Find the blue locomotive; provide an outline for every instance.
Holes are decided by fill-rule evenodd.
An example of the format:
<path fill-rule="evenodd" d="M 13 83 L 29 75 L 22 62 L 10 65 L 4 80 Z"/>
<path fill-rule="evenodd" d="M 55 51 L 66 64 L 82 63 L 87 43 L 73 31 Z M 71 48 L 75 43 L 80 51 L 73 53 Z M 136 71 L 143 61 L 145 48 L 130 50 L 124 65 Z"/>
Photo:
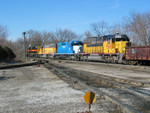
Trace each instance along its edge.
<path fill-rule="evenodd" d="M 68 41 L 64 42 L 61 42 L 57 43 L 56 51 L 57 52 L 53 54 L 53 58 L 55 59 L 56 58 L 61 58 L 70 59 L 74 59 L 75 57 L 78 53 L 82 53 L 83 51 L 83 43 L 80 41 Z"/>

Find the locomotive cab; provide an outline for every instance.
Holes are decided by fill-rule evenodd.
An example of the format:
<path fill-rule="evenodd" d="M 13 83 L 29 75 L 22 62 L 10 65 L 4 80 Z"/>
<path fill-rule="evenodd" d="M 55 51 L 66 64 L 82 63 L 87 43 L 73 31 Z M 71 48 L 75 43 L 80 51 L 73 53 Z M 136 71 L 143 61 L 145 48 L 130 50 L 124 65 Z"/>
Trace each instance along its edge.
<path fill-rule="evenodd" d="M 57 53 L 54 54 L 54 58 L 71 59 L 74 59 L 75 56 L 77 56 L 77 54 L 83 51 L 83 43 L 80 41 L 67 41 L 65 42 L 61 42 L 57 43 Z"/>
<path fill-rule="evenodd" d="M 118 41 L 129 41 L 129 39 L 126 35 L 122 35 L 116 34 L 115 36 L 115 40 Z"/>
<path fill-rule="evenodd" d="M 83 43 L 81 42 L 76 43 L 76 42 L 72 44 L 74 53 L 76 54 L 81 53 L 83 53 Z"/>
<path fill-rule="evenodd" d="M 27 52 L 27 57 L 36 57 L 38 53 L 40 46 L 29 46 Z"/>
<path fill-rule="evenodd" d="M 125 53 L 125 47 L 129 46 L 132 44 L 129 42 L 129 38 L 125 35 L 121 34 L 117 34 L 113 35 L 109 35 L 104 42 L 104 53 L 114 54 L 115 53 Z"/>
<path fill-rule="evenodd" d="M 117 34 L 116 36 L 115 34 L 115 47 L 118 51 L 116 52 L 121 53 L 125 53 L 125 47 L 130 46 L 129 38 L 125 35 L 121 35 Z"/>

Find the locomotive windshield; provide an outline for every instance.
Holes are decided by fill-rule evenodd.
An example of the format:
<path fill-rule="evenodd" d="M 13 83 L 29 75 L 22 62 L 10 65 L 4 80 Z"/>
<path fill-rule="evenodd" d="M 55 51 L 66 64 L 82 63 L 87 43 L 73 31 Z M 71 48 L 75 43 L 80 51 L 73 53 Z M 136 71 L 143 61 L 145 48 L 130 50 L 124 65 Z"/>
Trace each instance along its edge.
<path fill-rule="evenodd" d="M 113 42 L 118 41 L 129 41 L 129 38 L 125 35 L 115 34 L 117 35 L 108 35 L 106 39 L 107 40 L 111 40 L 111 38 Z"/>
<path fill-rule="evenodd" d="M 33 50 L 38 48 L 35 46 L 31 46 L 27 48 L 29 49 L 27 50 Z"/>
<path fill-rule="evenodd" d="M 129 39 L 126 35 L 122 35 L 119 37 L 114 38 L 117 40 L 115 41 L 129 41 Z"/>
<path fill-rule="evenodd" d="M 83 43 L 79 41 L 77 42 L 73 42 L 72 45 L 83 45 Z"/>

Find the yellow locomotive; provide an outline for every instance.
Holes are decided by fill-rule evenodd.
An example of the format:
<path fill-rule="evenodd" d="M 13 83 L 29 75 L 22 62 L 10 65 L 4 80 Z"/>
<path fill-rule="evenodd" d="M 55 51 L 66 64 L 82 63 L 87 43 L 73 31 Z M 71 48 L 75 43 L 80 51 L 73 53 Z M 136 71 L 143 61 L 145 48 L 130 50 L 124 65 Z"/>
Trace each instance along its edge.
<path fill-rule="evenodd" d="M 45 45 L 41 46 L 38 54 L 39 54 L 39 57 L 51 57 L 55 52 L 56 54 L 56 44 L 47 44 L 49 45 Z"/>
<path fill-rule="evenodd" d="M 117 34 L 113 35 L 109 35 L 101 37 L 99 38 L 102 40 L 97 40 L 97 39 L 94 41 L 90 43 L 88 42 L 89 43 L 84 42 L 84 54 L 80 55 L 79 54 L 80 59 L 86 60 L 84 59 L 93 60 L 93 59 L 97 60 L 109 62 L 116 62 L 120 63 L 123 62 L 125 51 L 125 47 L 127 47 L 131 46 L 131 44 L 128 37 L 126 35 L 120 34 Z"/>

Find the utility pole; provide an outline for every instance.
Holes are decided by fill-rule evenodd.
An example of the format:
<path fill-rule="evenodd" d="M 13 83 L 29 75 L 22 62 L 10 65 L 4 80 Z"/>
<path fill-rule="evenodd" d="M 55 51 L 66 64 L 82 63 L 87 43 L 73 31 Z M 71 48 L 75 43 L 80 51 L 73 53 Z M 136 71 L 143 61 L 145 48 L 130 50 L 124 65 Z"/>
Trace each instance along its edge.
<path fill-rule="evenodd" d="M 24 57 L 26 62 L 26 37 L 25 36 L 26 32 L 23 32 L 24 38 L 24 52 L 25 56 Z"/>

